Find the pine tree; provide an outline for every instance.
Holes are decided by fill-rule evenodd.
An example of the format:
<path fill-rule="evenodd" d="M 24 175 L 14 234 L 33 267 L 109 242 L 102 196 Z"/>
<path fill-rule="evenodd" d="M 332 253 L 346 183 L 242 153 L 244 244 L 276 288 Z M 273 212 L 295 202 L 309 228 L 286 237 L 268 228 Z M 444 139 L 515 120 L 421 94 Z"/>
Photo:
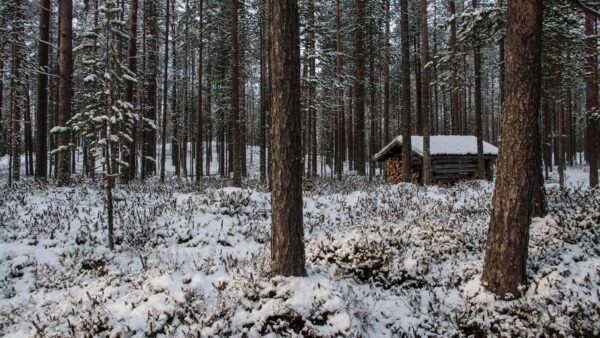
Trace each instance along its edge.
<path fill-rule="evenodd" d="M 402 104 L 401 108 L 402 124 L 402 175 L 404 182 L 412 182 L 412 156 L 411 133 L 411 111 L 410 88 L 410 66 L 409 39 L 408 4 L 407 0 L 400 0 L 401 21 L 400 26 L 401 35 L 402 63 L 401 67 L 402 77 Z"/>
<path fill-rule="evenodd" d="M 272 42 L 270 49 L 272 72 L 271 98 L 272 118 L 271 132 L 272 172 L 271 176 L 272 210 L 272 240 L 271 244 L 272 274 L 288 276 L 306 276 L 303 232 L 302 171 L 302 160 L 300 100 L 300 61 L 298 5 L 295 0 L 269 0 L 270 20 L 269 32 Z"/>
<path fill-rule="evenodd" d="M 60 18 L 59 23 L 59 76 L 58 99 L 58 107 L 56 123 L 59 126 L 65 126 L 71 117 L 72 103 L 72 76 L 73 72 L 72 23 L 72 0 L 60 0 L 59 14 Z M 60 127 L 55 127 L 53 132 L 57 133 L 56 140 L 56 148 L 53 152 L 57 155 L 56 162 L 56 176 L 58 185 L 65 185 L 70 180 L 70 155 L 69 151 L 70 145 L 70 134 L 65 130 L 61 130 Z"/>
<path fill-rule="evenodd" d="M 137 72 L 137 34 L 138 0 L 131 0 L 130 6 L 129 23 L 128 56 L 128 68 L 131 73 L 136 74 Z M 138 132 L 137 123 L 132 128 L 131 142 L 126 146 L 130 149 L 128 156 L 128 165 L 125 169 L 123 177 L 124 180 L 131 180 L 136 177 L 137 159 L 136 153 Z M 128 81 L 127 83 L 125 100 L 135 106 L 135 101 L 136 81 Z"/>
<path fill-rule="evenodd" d="M 587 112 L 586 121 L 587 130 L 586 135 L 586 154 L 590 167 L 590 173 L 589 177 L 590 187 L 598 186 L 598 170 L 600 159 L 600 115 L 598 95 L 598 70 L 597 47 L 597 30 L 594 24 L 594 19 L 590 13 L 585 13 L 585 34 L 588 40 L 586 45 L 587 49 L 586 65 L 587 69 L 586 88 L 586 103 L 585 108 Z"/>
<path fill-rule="evenodd" d="M 431 121 L 431 72 L 429 50 L 429 41 L 427 0 L 421 0 L 421 51 L 422 55 L 423 93 L 424 98 L 423 101 L 424 126 L 423 141 L 423 184 L 428 186 L 431 182 L 431 170 L 430 147 Z"/>
<path fill-rule="evenodd" d="M 13 12 L 11 38 L 11 98 L 10 109 L 11 113 L 10 118 L 10 149 L 10 156 L 11 154 L 9 181 L 16 181 L 20 180 L 21 130 L 20 126 L 21 122 L 21 91 L 22 81 L 21 77 L 22 49 L 22 28 L 23 20 L 21 4 L 21 0 L 16 0 L 13 5 Z"/>
<path fill-rule="evenodd" d="M 103 175 L 107 197 L 108 229 L 108 245 L 110 249 L 114 250 L 114 210 L 112 192 L 118 172 L 119 167 L 127 168 L 129 163 L 122 160 L 133 150 L 128 148 L 127 144 L 131 144 L 134 127 L 139 121 L 139 115 L 133 112 L 133 105 L 129 102 L 121 99 L 121 93 L 125 92 L 129 82 L 136 82 L 135 75 L 118 56 L 118 46 L 120 41 L 129 38 L 125 32 L 125 22 L 119 20 L 118 14 L 122 11 L 116 0 L 105 0 L 103 5 L 98 8 L 103 17 L 103 22 L 101 26 L 95 27 L 85 33 L 83 44 L 76 49 L 84 54 L 83 62 L 88 74 L 83 81 L 88 89 L 86 97 L 88 101 L 83 111 L 76 114 L 70 119 L 64 127 L 56 128 L 51 132 L 62 134 L 70 132 L 84 136 L 89 147 L 90 155 L 101 161 L 103 168 Z M 104 43 L 103 52 L 101 51 L 100 37 Z"/>
<path fill-rule="evenodd" d="M 354 101 L 355 105 L 354 112 L 354 141 L 355 143 L 353 152 L 355 165 L 358 174 L 365 175 L 365 101 L 364 103 L 365 95 L 364 54 L 363 47 L 364 23 L 363 4 L 363 0 L 355 0 L 355 15 L 356 25 L 355 30 L 354 63 L 354 74 L 355 82 L 353 87 L 354 91 Z"/>
<path fill-rule="evenodd" d="M 535 158 L 537 119 L 540 106 L 541 70 L 542 0 L 528 0 L 526 1 L 512 1 L 508 3 L 507 42 L 507 56 L 505 87 L 506 93 L 501 127 L 502 138 L 498 160 L 498 170 L 492 203 L 492 208 L 482 280 L 490 290 L 504 297 L 520 297 L 519 287 L 526 284 L 526 264 L 528 248 L 529 226 L 532 215 L 532 199 L 538 184 L 535 174 L 537 162 Z"/>
<path fill-rule="evenodd" d="M 35 175 L 36 179 L 45 179 L 47 175 L 47 153 L 48 149 L 47 142 L 47 137 L 48 95 L 48 91 L 49 55 L 50 25 L 50 0 L 40 0 L 39 5 L 39 27 L 38 60 L 37 92 L 36 111 L 36 128 L 35 132 L 36 148 L 36 154 Z"/>

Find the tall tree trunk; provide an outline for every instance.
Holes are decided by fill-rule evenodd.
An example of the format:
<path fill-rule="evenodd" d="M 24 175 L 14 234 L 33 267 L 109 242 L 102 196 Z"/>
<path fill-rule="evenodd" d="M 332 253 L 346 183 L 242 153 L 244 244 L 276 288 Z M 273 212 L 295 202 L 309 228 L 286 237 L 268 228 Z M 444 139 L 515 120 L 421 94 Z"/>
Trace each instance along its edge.
<path fill-rule="evenodd" d="M 370 97 L 369 110 L 370 115 L 369 120 L 370 124 L 369 133 L 369 153 L 368 157 L 369 169 L 369 180 L 374 176 L 375 166 L 375 161 L 372 160 L 375 154 L 375 137 L 376 105 L 376 82 L 374 69 L 375 67 L 375 56 L 373 43 L 373 39 L 374 22 L 373 18 L 370 18 L 368 27 L 369 35 L 369 85 L 369 93 Z"/>
<path fill-rule="evenodd" d="M 233 175 L 233 186 L 241 186 L 241 170 L 239 148 L 240 137 L 239 126 L 239 91 L 239 62 L 238 58 L 239 54 L 238 37 L 238 0 L 231 0 L 231 74 L 231 113 L 230 117 L 231 135 L 231 155 L 232 160 L 230 164 Z"/>
<path fill-rule="evenodd" d="M 272 239 L 271 250 L 273 275 L 296 276 L 306 276 L 303 231 L 303 223 L 301 138 L 300 90 L 299 23 L 297 0 L 270 0 L 270 34 L 272 41 L 270 50 L 272 70 L 271 79 L 271 93 L 272 121 L 271 130 L 272 174 L 271 178 L 272 206 Z"/>
<path fill-rule="evenodd" d="M 506 77 L 505 88 L 506 94 L 501 128 L 502 136 L 498 161 L 498 171 L 492 203 L 492 208 L 482 280 L 488 289 L 504 297 L 516 297 L 520 295 L 519 286 L 526 284 L 526 264 L 528 248 L 529 228 L 532 212 L 531 202 L 537 188 L 536 173 L 538 161 L 534 158 L 535 154 L 536 140 L 535 132 L 539 133 L 537 119 L 540 106 L 542 6 L 542 0 L 525 0 L 523 1 L 512 1 L 508 4 Z"/>
<path fill-rule="evenodd" d="M 594 23 L 594 19 L 591 14 L 586 13 L 585 18 L 585 34 L 588 38 L 587 43 L 587 55 L 586 62 L 587 66 L 586 91 L 586 109 L 587 113 L 586 120 L 586 141 L 587 145 L 586 150 L 586 156 L 590 165 L 590 187 L 595 187 L 599 184 L 598 173 L 600 158 L 600 116 L 598 94 L 598 69 L 596 29 Z"/>
<path fill-rule="evenodd" d="M 565 184 L 564 169 L 565 162 L 564 151 L 564 101 L 562 83 L 563 72 L 562 71 L 562 66 L 559 66 L 559 70 L 556 79 L 556 90 L 555 99 L 556 115 L 557 137 L 557 145 L 558 149 L 557 154 L 557 169 L 559 176 L 559 186 L 563 189 Z"/>
<path fill-rule="evenodd" d="M 354 53 L 355 63 L 354 68 L 355 72 L 354 97 L 355 104 L 354 115 L 354 126 L 355 130 L 354 139 L 355 143 L 354 150 L 355 167 L 359 175 L 365 175 L 365 120 L 364 113 L 365 105 L 364 101 L 365 97 L 364 62 L 363 41 L 364 16 L 363 11 L 363 5 L 362 0 L 355 0 L 356 22 L 355 35 L 355 48 Z"/>
<path fill-rule="evenodd" d="M 449 0 L 449 5 L 450 15 L 453 19 L 450 23 L 450 49 L 452 54 L 451 61 L 451 97 L 450 106 L 451 114 L 450 112 L 451 128 L 452 134 L 458 135 L 460 131 L 459 126 L 459 92 L 458 75 L 457 46 L 457 33 L 456 10 L 456 0 Z"/>
<path fill-rule="evenodd" d="M 137 74 L 137 22 L 138 0 L 131 0 L 130 6 L 129 23 L 128 57 L 128 68 L 133 74 Z M 123 176 L 124 180 L 130 180 L 135 179 L 137 163 L 136 150 L 137 145 L 136 143 L 138 131 L 136 125 L 131 125 L 131 142 L 127 142 L 128 153 L 128 157 L 127 159 L 128 165 Z M 130 103 L 135 107 L 135 87 L 136 83 L 132 81 L 128 81 L 126 91 L 126 101 Z"/>
<path fill-rule="evenodd" d="M 485 178 L 485 167 L 483 150 L 482 119 L 482 92 L 481 69 L 481 50 L 478 44 L 474 49 L 474 61 L 475 93 L 474 97 L 475 101 L 475 135 L 477 139 L 477 146 L 478 176 L 481 180 Z M 478 5 L 476 0 L 472 0 L 473 10 L 477 10 Z"/>
<path fill-rule="evenodd" d="M 199 5 L 199 44 L 198 67 L 198 106 L 196 138 L 196 178 L 198 182 L 203 174 L 203 127 L 203 75 L 202 76 L 203 68 L 203 43 L 204 25 L 203 10 L 204 0 L 200 0 Z"/>
<path fill-rule="evenodd" d="M 347 141 L 348 147 L 348 166 L 351 171 L 355 169 L 355 158 L 354 153 L 355 155 L 354 148 L 355 145 L 354 140 L 354 120 L 353 115 L 354 117 L 353 109 L 354 105 L 353 100 L 354 91 L 352 85 L 350 85 L 348 91 L 348 120 L 347 133 L 348 143 Z M 349 73 L 354 73 L 354 70 Z"/>
<path fill-rule="evenodd" d="M 494 130 L 499 130 L 498 122 L 501 118 L 502 114 L 504 110 L 505 92 L 505 59 L 506 55 L 505 46 L 505 37 L 503 34 L 498 41 L 499 49 L 499 79 L 500 101 L 500 118 L 494 119 L 493 124 Z M 498 133 L 494 132 L 494 144 L 498 144 L 500 138 Z M 500 7 L 504 7 L 504 0 L 498 0 L 497 2 Z"/>
<path fill-rule="evenodd" d="M 401 46 L 402 62 L 401 66 L 402 76 L 401 114 L 402 120 L 402 173 L 404 182 L 411 182 L 412 160 L 411 129 L 410 117 L 411 115 L 410 88 L 410 64 L 409 41 L 408 3 L 407 0 L 400 0 L 400 20 Z"/>
<path fill-rule="evenodd" d="M 29 88 L 28 82 L 23 88 L 23 95 L 25 99 L 24 116 L 24 136 L 25 144 L 26 166 L 26 175 L 29 176 L 33 175 L 34 171 L 33 166 L 33 152 L 34 154 L 33 145 L 32 125 L 31 112 L 31 106 Z"/>
<path fill-rule="evenodd" d="M 390 44 L 389 40 L 390 28 L 390 0 L 385 0 L 385 17 L 384 40 L 384 48 L 383 80 L 384 84 L 383 93 L 383 100 L 384 118 L 383 125 L 384 131 L 383 135 L 384 139 L 384 143 L 387 145 L 390 141 L 389 128 L 389 112 L 390 80 L 389 70 L 390 58 Z"/>
<path fill-rule="evenodd" d="M 419 49 L 420 48 L 418 36 L 414 36 L 414 62 L 415 84 L 415 126 L 414 130 L 416 135 L 423 135 L 423 111 L 422 106 L 423 105 L 422 90 L 421 60 L 420 59 L 421 55 Z"/>
<path fill-rule="evenodd" d="M 336 164 L 337 175 L 338 181 L 342 179 L 343 168 L 345 148 L 343 144 L 344 142 L 344 124 L 343 89 L 342 66 L 342 53 L 341 30 L 340 7 L 340 0 L 336 0 L 336 79 L 338 88 L 336 88 L 336 96 L 337 100 L 336 104 L 337 118 L 337 122 L 336 129 L 338 134 Z"/>
<path fill-rule="evenodd" d="M 38 53 L 38 64 L 39 70 L 37 78 L 36 124 L 36 152 L 35 177 L 39 180 L 45 180 L 47 175 L 47 163 L 48 159 L 47 155 L 48 151 L 47 146 L 47 132 L 48 128 L 47 124 L 48 104 L 48 78 L 47 74 L 50 71 L 48 67 L 49 55 L 50 17 L 50 0 L 40 0 L 39 7 L 39 30 Z"/>
<path fill-rule="evenodd" d="M 267 97 L 268 89 L 267 90 L 268 83 L 267 76 L 268 78 L 265 52 L 268 53 L 266 46 L 266 40 L 265 35 L 268 31 L 268 27 L 264 28 L 267 24 L 266 20 L 267 12 L 266 6 L 267 4 L 266 0 L 260 0 L 260 35 L 259 39 L 260 47 L 260 99 L 259 136 L 260 158 L 259 168 L 261 181 L 265 182 L 267 178 L 267 167 L 266 140 L 267 128 L 266 123 L 267 107 L 269 98 Z"/>
<path fill-rule="evenodd" d="M 552 142 L 551 140 L 552 136 L 551 123 L 551 116 L 550 99 L 549 90 L 550 92 L 548 81 L 544 81 L 543 100 L 543 126 L 542 149 L 543 159 L 545 170 L 545 175 L 548 179 L 549 174 L 552 170 L 552 151 L 551 146 Z"/>
<path fill-rule="evenodd" d="M 431 101 L 432 97 L 431 92 L 431 72 L 430 67 L 428 22 L 427 4 L 427 0 L 421 0 L 421 33 L 421 42 L 423 85 L 423 113 L 424 118 L 423 122 L 424 126 L 423 133 L 423 184 L 428 186 L 431 182 L 431 170 L 430 147 L 431 121 Z"/>
<path fill-rule="evenodd" d="M 142 168 L 142 177 L 146 178 L 152 175 L 156 174 L 156 151 L 157 131 L 155 127 L 157 120 L 157 90 L 158 84 L 157 80 L 158 74 L 158 27 L 157 2 L 152 0 L 145 0 L 144 17 L 144 44 L 145 76 L 144 80 L 146 87 L 146 91 L 145 95 L 146 101 L 144 109 L 145 120 L 143 131 L 143 138 L 144 142 L 142 151 L 143 155 Z"/>
<path fill-rule="evenodd" d="M 166 0 L 165 12 L 165 41 L 164 48 L 163 71 L 163 100 L 162 119 L 161 146 L 162 144 L 161 153 L 161 157 L 160 180 L 163 184 L 165 180 L 166 148 L 166 129 L 168 109 L 168 71 L 169 49 L 169 41 L 170 19 L 170 11 L 169 0 Z"/>
<path fill-rule="evenodd" d="M 206 142 L 206 161 L 205 175 L 209 176 L 211 171 L 210 172 L 210 168 L 213 158 L 212 146 L 213 140 L 213 131 L 216 131 L 212 116 L 212 68 L 210 48 L 208 48 L 207 53 L 206 77 L 207 83 L 207 95 L 205 104 L 206 106 L 206 111 L 205 120 L 207 125 Z M 208 37 L 210 41 L 210 34 Z"/>
<path fill-rule="evenodd" d="M 72 0 L 60 0 L 60 32 L 59 55 L 59 84 L 58 107 L 58 115 L 57 122 L 59 126 L 65 126 L 71 117 L 72 83 L 73 64 L 72 53 Z M 65 150 L 59 152 L 57 156 L 57 183 L 59 186 L 64 185 L 69 181 L 70 159 L 69 151 L 67 149 L 69 142 L 69 135 L 65 133 L 59 133 L 57 136 L 57 148 Z"/>
<path fill-rule="evenodd" d="M 22 22 L 21 4 L 20 0 L 16 0 L 13 5 L 13 18 L 11 36 L 12 43 L 11 52 L 11 56 L 12 60 L 11 65 L 11 105 L 10 128 L 10 139 L 11 153 L 9 182 L 18 181 L 20 178 L 20 159 L 21 137 L 20 125 L 21 123 L 21 104 L 19 97 L 22 78 L 21 77 L 21 33 Z"/>
<path fill-rule="evenodd" d="M 180 139 L 184 137 L 185 131 L 185 127 L 180 130 L 179 115 L 179 107 L 177 85 L 177 79 L 179 75 L 178 68 L 179 63 L 176 45 L 176 38 L 175 26 L 176 14 L 173 1 L 171 4 L 171 11 L 173 18 L 171 18 L 171 31 L 172 67 L 171 74 L 172 78 L 171 85 L 171 105 L 170 113 L 172 129 L 171 140 L 171 155 L 172 163 L 175 168 L 175 175 L 180 179 L 182 164 L 181 157 L 182 159 L 181 149 L 183 145 Z"/>
<path fill-rule="evenodd" d="M 310 0 L 308 4 L 308 38 L 307 42 L 308 46 L 309 62 L 308 101 L 308 111 L 310 123 L 310 137 L 309 139 L 311 160 L 310 177 L 317 177 L 317 115 L 315 104 L 316 88 L 316 63 L 315 46 L 316 42 L 315 21 L 315 17 L 314 0 Z"/>
<path fill-rule="evenodd" d="M 238 134 L 238 157 L 240 177 L 246 177 L 247 173 L 246 138 L 247 138 L 246 117 L 246 79 L 245 56 L 245 49 L 244 42 L 246 38 L 244 25 L 242 24 L 239 31 L 239 35 L 238 39 L 241 40 L 241 48 L 239 48 L 238 57 L 239 90 L 239 99 Z M 245 21 L 245 15 L 246 9 L 242 1 L 242 7 L 239 9 L 240 13 L 239 15 L 242 23 Z"/>

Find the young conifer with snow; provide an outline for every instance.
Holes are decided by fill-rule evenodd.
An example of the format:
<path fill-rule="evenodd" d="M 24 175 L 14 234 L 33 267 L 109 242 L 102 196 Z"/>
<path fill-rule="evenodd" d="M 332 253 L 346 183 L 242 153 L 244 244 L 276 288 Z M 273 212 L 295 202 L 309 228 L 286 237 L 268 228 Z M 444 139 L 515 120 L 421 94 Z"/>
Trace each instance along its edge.
<path fill-rule="evenodd" d="M 105 182 L 107 198 L 108 226 L 108 241 L 110 250 L 114 249 L 114 243 L 113 232 L 114 226 L 112 190 L 115 178 L 118 177 L 121 167 L 128 167 L 127 156 L 131 150 L 126 146 L 132 142 L 132 132 L 134 124 L 139 120 L 138 114 L 134 112 L 132 104 L 123 99 L 121 93 L 125 92 L 128 81 L 136 82 L 135 75 L 118 57 L 117 47 L 120 41 L 129 38 L 124 31 L 126 23 L 119 20 L 119 13 L 121 9 L 115 0 L 107 0 L 97 8 L 101 15 L 101 23 L 85 33 L 83 44 L 76 48 L 74 52 L 79 52 L 84 54 L 82 63 L 89 74 L 84 79 L 86 86 L 83 98 L 85 102 L 83 111 L 77 113 L 68 121 L 67 126 L 55 127 L 51 132 L 56 133 L 70 132 L 82 136 L 86 143 L 91 158 L 100 161 Z M 62 148 L 54 152 L 66 151 Z"/>

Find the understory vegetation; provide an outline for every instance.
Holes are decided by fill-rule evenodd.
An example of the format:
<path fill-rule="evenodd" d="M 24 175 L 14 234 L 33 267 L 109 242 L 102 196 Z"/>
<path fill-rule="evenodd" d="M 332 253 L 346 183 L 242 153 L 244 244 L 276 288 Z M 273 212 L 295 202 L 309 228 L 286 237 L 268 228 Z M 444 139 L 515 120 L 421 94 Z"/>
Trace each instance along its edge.
<path fill-rule="evenodd" d="M 242 189 L 225 187 L 228 182 L 220 179 L 206 179 L 197 185 L 174 180 L 165 185 L 152 181 L 119 186 L 115 190 L 115 253 L 107 250 L 103 187 L 90 181 L 77 182 L 77 187 L 52 187 L 25 180 L 14 187 L 0 187 L 0 335 L 7 336 L 232 336 L 299 335 L 315 337 L 350 336 L 599 336 L 600 331 L 600 192 L 579 187 L 564 189 L 550 187 L 547 192 L 549 215 L 535 220 L 531 224 L 528 268 L 529 285 L 522 290 L 524 296 L 514 301 L 498 300 L 480 284 L 493 185 L 485 181 L 470 181 L 450 187 L 419 187 L 411 184 L 391 185 L 348 175 L 342 183 L 323 179 L 305 182 L 304 203 L 305 238 L 308 278 L 270 277 L 270 196 L 261 184 L 249 180 Z"/>

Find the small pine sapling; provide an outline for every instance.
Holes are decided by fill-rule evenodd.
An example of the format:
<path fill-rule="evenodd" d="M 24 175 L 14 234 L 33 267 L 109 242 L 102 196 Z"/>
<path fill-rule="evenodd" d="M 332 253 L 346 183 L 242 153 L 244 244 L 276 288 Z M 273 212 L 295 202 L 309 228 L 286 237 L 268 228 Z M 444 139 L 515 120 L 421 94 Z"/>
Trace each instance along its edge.
<path fill-rule="evenodd" d="M 129 38 L 124 31 L 125 22 L 119 20 L 118 13 L 122 10 L 117 4 L 116 0 L 106 0 L 99 10 L 102 15 L 102 22 L 85 33 L 83 44 L 76 48 L 76 52 L 82 52 L 82 62 L 87 74 L 84 79 L 86 89 L 83 98 L 86 102 L 81 112 L 76 113 L 68 122 L 66 126 L 54 127 L 51 133 L 71 132 L 84 138 L 89 148 L 89 156 L 101 163 L 107 198 L 108 228 L 108 241 L 110 250 L 114 250 L 114 211 L 112 190 L 114 186 L 115 177 L 118 177 L 121 167 L 128 167 L 127 156 L 132 149 L 128 149 L 127 145 L 131 144 L 133 127 L 139 120 L 138 114 L 134 112 L 132 104 L 124 100 L 123 94 L 128 81 L 136 82 L 136 77 L 118 57 L 117 47 L 120 40 Z M 56 149 L 52 152 L 66 151 L 66 149 Z M 74 148 L 74 143 L 69 146 Z"/>

